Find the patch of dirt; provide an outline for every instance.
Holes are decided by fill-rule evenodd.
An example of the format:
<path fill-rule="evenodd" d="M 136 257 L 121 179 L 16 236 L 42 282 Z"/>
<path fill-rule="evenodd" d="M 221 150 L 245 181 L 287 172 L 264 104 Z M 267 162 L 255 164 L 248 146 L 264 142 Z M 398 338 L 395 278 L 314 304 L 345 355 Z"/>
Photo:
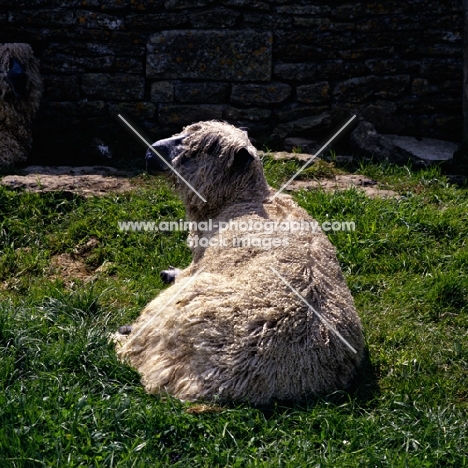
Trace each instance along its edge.
<path fill-rule="evenodd" d="M 94 250 L 100 245 L 100 241 L 95 237 L 91 237 L 87 242 L 77 245 L 71 253 L 63 253 L 52 256 L 45 274 L 52 279 L 62 280 L 68 288 L 72 288 L 78 280 L 86 283 L 95 280 L 100 274 L 111 275 L 115 265 L 114 263 L 105 261 L 99 267 L 94 268 L 87 263 L 87 259 L 92 255 Z M 0 283 L 0 291 L 4 290 L 6 291 L 15 289 L 20 281 L 16 276 L 6 281 Z M 30 246 L 16 249 L 18 253 L 22 252 L 27 253 L 31 251 Z"/>
<path fill-rule="evenodd" d="M 103 196 L 112 192 L 124 192 L 132 190 L 135 186 L 129 178 L 134 175 L 108 166 L 85 166 L 81 167 L 63 166 L 54 167 L 50 166 L 29 166 L 24 169 L 20 175 L 9 175 L 0 180 L 0 184 L 13 188 L 19 188 L 34 192 L 57 191 L 65 191 L 84 196 Z M 313 180 L 295 180 L 287 187 L 288 191 L 321 189 L 327 191 L 344 190 L 354 187 L 363 190 L 369 197 L 399 197 L 395 191 L 379 189 L 375 181 L 359 175 L 340 174 L 330 178 L 324 178 Z M 307 161 L 313 156 L 308 154 L 279 152 L 270 154 L 273 158 L 279 160 L 286 160 L 295 159 L 301 162 Z"/>
<path fill-rule="evenodd" d="M 300 176 L 286 187 L 285 191 L 298 191 L 302 189 L 309 190 L 323 190 L 329 192 L 344 190 L 355 188 L 361 190 L 369 197 L 394 198 L 398 198 L 399 194 L 394 191 L 379 188 L 377 182 L 364 176 L 352 174 L 337 174 L 331 177 L 326 176 L 320 178 L 305 180 L 301 180 Z M 271 157 L 276 160 L 295 160 L 301 162 L 307 162 L 314 156 L 310 154 L 282 152 L 270 153 Z M 323 160 L 316 158 L 314 164 Z"/>
<path fill-rule="evenodd" d="M 88 268 L 83 260 L 74 256 L 74 255 L 68 253 L 64 253 L 53 256 L 50 263 L 51 275 L 52 278 L 56 278 L 63 279 L 66 283 L 70 283 L 76 279 L 85 281 L 90 280 L 94 273 Z"/>
<path fill-rule="evenodd" d="M 223 407 L 215 404 L 193 404 L 186 409 L 186 412 L 190 414 L 198 414 L 215 413 L 219 413 L 227 409 Z"/>
<path fill-rule="evenodd" d="M 30 166 L 21 171 L 21 175 L 9 175 L 0 180 L 0 183 L 10 188 L 20 188 L 32 192 L 65 191 L 84 196 L 103 196 L 110 192 L 121 192 L 130 191 L 133 187 L 128 177 L 133 175 L 107 166 L 85 166 L 81 167 L 63 166 L 51 167 L 53 166 Z"/>
<path fill-rule="evenodd" d="M 306 162 L 310 160 L 314 155 L 303 153 L 292 153 L 284 151 L 280 151 L 278 152 L 269 152 L 268 154 L 272 159 L 277 160 L 295 160 L 301 162 Z M 267 154 L 261 151 L 257 151 L 260 157 L 265 156 L 263 155 Z M 315 159 L 318 161 L 318 158 Z"/>
<path fill-rule="evenodd" d="M 378 197 L 385 198 L 398 198 L 399 196 L 396 191 L 380 189 L 375 181 L 364 176 L 351 174 L 346 174 L 344 175 L 337 175 L 332 178 L 312 180 L 296 180 L 291 182 L 286 188 L 287 191 L 297 191 L 302 189 L 309 190 L 316 190 L 333 191 L 346 190 L 354 187 L 355 188 L 363 191 L 368 196 L 372 198 Z"/>
<path fill-rule="evenodd" d="M 87 242 L 76 246 L 72 253 L 65 253 L 56 255 L 51 258 L 49 274 L 50 277 L 63 280 L 68 285 L 72 285 L 77 279 L 85 282 L 92 281 L 98 274 L 107 272 L 112 265 L 110 262 L 105 263 L 96 269 L 91 268 L 85 261 L 92 253 L 95 248 L 99 246 L 99 240 L 92 236 Z"/>

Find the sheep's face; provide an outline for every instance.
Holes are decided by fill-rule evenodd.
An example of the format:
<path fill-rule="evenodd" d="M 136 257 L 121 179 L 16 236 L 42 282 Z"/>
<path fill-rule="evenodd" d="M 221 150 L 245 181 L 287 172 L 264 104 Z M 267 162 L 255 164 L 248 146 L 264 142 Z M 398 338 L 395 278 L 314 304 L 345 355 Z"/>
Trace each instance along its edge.
<path fill-rule="evenodd" d="M 23 99 L 27 97 L 29 88 L 29 79 L 26 67 L 17 57 L 10 57 L 3 66 L 1 72 L 1 81 L 0 88 L 1 96 L 3 100 L 11 98 Z"/>
<path fill-rule="evenodd" d="M 161 157 L 149 148 L 146 157 L 148 172 L 164 170 L 173 172 L 176 178 L 178 190 L 186 203 L 188 211 L 217 211 L 230 202 L 246 199 L 266 190 L 266 184 L 261 163 L 254 148 L 249 139 L 246 132 L 223 122 L 210 121 L 193 124 L 187 127 L 180 133 L 170 138 L 158 141 L 151 146 Z M 203 202 L 189 186 L 190 184 L 207 201 Z"/>
<path fill-rule="evenodd" d="M 6 43 L 0 45 L 0 99 L 3 101 L 20 105 L 29 101 L 31 99 L 39 101 L 42 90 L 42 84 L 39 73 L 39 63 L 34 57 L 32 49 L 28 44 L 18 43 Z"/>
<path fill-rule="evenodd" d="M 192 165 L 192 169 L 199 169 L 201 165 L 215 167 L 218 173 L 222 167 L 226 169 L 235 164 L 239 165 L 242 161 L 246 166 L 256 158 L 256 150 L 251 144 L 246 132 L 223 122 L 209 121 L 191 125 L 185 128 L 183 132 L 172 137 L 155 142 L 152 146 L 159 156 L 149 148 L 146 154 L 148 172 L 168 171 L 172 168 L 178 171 L 187 172 L 187 167 Z"/>

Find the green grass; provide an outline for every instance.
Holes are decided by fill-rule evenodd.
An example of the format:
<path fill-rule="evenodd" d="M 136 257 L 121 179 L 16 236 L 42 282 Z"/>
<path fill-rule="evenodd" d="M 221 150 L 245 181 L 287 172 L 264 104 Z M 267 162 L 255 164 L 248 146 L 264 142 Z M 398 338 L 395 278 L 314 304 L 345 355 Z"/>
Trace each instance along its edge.
<path fill-rule="evenodd" d="M 468 190 L 449 185 L 437 169 L 414 172 L 404 168 L 366 165 L 359 171 L 400 192 L 400 199 L 370 199 L 354 190 L 331 194 L 318 191 L 296 193 L 295 199 L 320 222 L 328 220 L 355 221 L 357 231 L 330 233 L 365 328 L 370 361 L 349 391 L 311 399 L 299 405 L 259 409 L 244 405 L 224 409 L 218 413 L 191 414 L 188 405 L 173 399 L 146 395 L 135 371 L 119 363 L 107 336 L 120 325 L 131 322 L 163 286 L 158 273 L 169 265 L 184 266 L 191 261 L 184 233 L 120 232 L 116 222 L 130 220 L 176 220 L 184 217 L 183 207 L 162 179 L 142 178 L 133 193 L 86 199 L 62 193 L 31 194 L 0 188 L 0 467 L 227 467 L 468 467 Z M 69 281 L 51 274 L 51 259 L 60 254 L 71 254 L 93 237 L 100 241 L 94 250 L 80 258 L 91 272 L 104 263 L 108 268 L 86 280 Z M 269 160 L 264 162 L 270 184 L 280 186 L 299 166 Z"/>
<path fill-rule="evenodd" d="M 313 164 L 310 165 L 300 172 L 298 171 L 307 163 L 293 159 L 289 160 L 278 161 L 273 158 L 269 152 L 267 152 L 262 156 L 262 160 L 265 171 L 269 174 L 269 181 L 270 185 L 275 186 L 280 185 L 280 181 L 284 183 L 289 180 L 292 176 L 296 175 L 296 179 L 299 180 L 326 177 L 332 177 L 336 174 L 341 174 L 343 171 L 335 167 L 333 162 L 328 162 L 323 159 L 316 159 Z"/>

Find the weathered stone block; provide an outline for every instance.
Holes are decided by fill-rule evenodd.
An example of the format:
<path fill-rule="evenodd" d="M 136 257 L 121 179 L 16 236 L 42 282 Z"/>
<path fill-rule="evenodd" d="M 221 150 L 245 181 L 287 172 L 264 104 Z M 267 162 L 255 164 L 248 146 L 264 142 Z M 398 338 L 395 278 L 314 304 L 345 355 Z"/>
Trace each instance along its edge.
<path fill-rule="evenodd" d="M 213 4 L 215 0 L 166 0 L 164 3 L 166 9 L 170 10 L 171 9 L 185 9 L 201 7 L 205 7 Z"/>
<path fill-rule="evenodd" d="M 409 75 L 399 75 L 395 76 L 387 76 L 379 79 L 380 83 L 379 88 L 375 94 L 376 97 L 388 99 L 397 98 L 403 95 L 407 91 L 409 90 L 410 80 L 411 80 Z"/>
<path fill-rule="evenodd" d="M 238 81 L 254 80 L 259 81 L 268 81 L 271 76 L 272 50 L 272 35 L 268 32 L 242 31 L 205 31 L 187 30 L 185 31 L 165 31 L 152 35 L 147 45 L 148 52 L 147 61 L 147 77 L 163 79 L 179 79 L 183 78 L 207 80 Z"/>
<path fill-rule="evenodd" d="M 460 115 L 462 111 L 462 104 L 459 95 L 453 96 L 443 93 L 437 92 L 432 88 L 434 90 L 427 95 L 420 95 L 414 94 L 411 99 L 405 100 L 400 105 L 401 109 L 409 113 L 418 114 L 431 113 L 436 115 L 438 113 L 445 113 L 449 114 L 452 113 Z"/>
<path fill-rule="evenodd" d="M 331 29 L 331 21 L 327 18 L 316 18 L 308 16 L 293 16 L 293 25 L 301 27 L 313 28 L 319 30 L 324 30 Z"/>
<path fill-rule="evenodd" d="M 378 32 L 383 30 L 396 31 L 414 31 L 415 18 L 414 14 L 410 15 L 399 15 L 389 16 L 378 18 L 373 18 L 367 21 L 361 22 L 357 25 L 357 29 L 364 32 Z M 435 30 L 436 26 L 431 21 L 431 25 Z"/>
<path fill-rule="evenodd" d="M 270 6 L 268 2 L 265 2 L 257 0 L 222 0 L 222 4 L 226 6 L 245 7 L 247 7 L 251 9 L 261 10 L 265 10 L 266 11 L 270 10 Z"/>
<path fill-rule="evenodd" d="M 270 135 L 271 131 L 271 119 L 272 111 L 266 109 L 256 108 L 240 109 L 232 107 L 227 107 L 223 114 L 223 119 L 238 127 L 243 127 L 248 133 L 251 138 L 261 135 L 266 136 Z"/>
<path fill-rule="evenodd" d="M 300 104 L 295 102 L 287 105 L 282 106 L 274 111 L 274 114 L 278 122 L 282 123 L 287 122 L 293 121 L 301 118 L 308 117 L 315 115 L 319 115 L 329 110 L 329 105 L 316 106 L 318 105 L 310 105 Z"/>
<path fill-rule="evenodd" d="M 352 31 L 356 29 L 356 24 L 351 22 L 341 22 L 331 21 L 329 27 L 330 30 L 335 31 L 341 32 L 342 31 Z"/>
<path fill-rule="evenodd" d="M 125 25 L 126 29 L 136 29 L 140 30 L 145 29 L 149 29 L 154 30 L 155 26 L 159 28 L 174 28 L 189 27 L 189 20 L 187 15 L 183 13 L 173 13 L 151 13 L 143 14 L 139 13 L 126 16 L 125 21 Z"/>
<path fill-rule="evenodd" d="M 185 105 L 161 104 L 159 108 L 159 122 L 164 125 L 168 125 L 181 126 L 190 124 L 198 121 L 215 119 L 219 120 L 222 119 L 224 106 L 220 105 Z"/>
<path fill-rule="evenodd" d="M 319 129 L 324 129 L 329 127 L 331 123 L 331 118 L 329 113 L 322 113 L 324 114 L 302 118 L 294 121 L 279 125 L 273 132 L 273 138 L 281 140 L 281 141 L 290 136 L 297 136 L 308 135 L 312 131 Z"/>
<path fill-rule="evenodd" d="M 409 88 L 410 80 L 410 75 L 403 75 L 384 77 L 383 78 L 372 75 L 368 76 L 355 78 L 338 83 L 332 94 L 340 101 L 353 102 L 363 102 L 374 96 L 382 98 L 395 98 L 402 95 Z"/>
<path fill-rule="evenodd" d="M 44 107 L 42 111 L 44 116 L 49 117 L 53 117 L 62 114 L 63 116 L 74 117 L 107 116 L 107 107 L 105 102 L 98 100 L 89 100 L 85 99 L 85 100 L 70 102 L 65 101 L 63 102 L 45 102 Z"/>
<path fill-rule="evenodd" d="M 135 11 L 143 12 L 156 10 L 160 11 L 164 8 L 165 0 L 131 0 L 131 9 Z"/>
<path fill-rule="evenodd" d="M 117 117 L 119 114 L 123 114 L 131 116 L 136 118 L 140 120 L 146 120 L 155 119 L 157 112 L 157 107 L 155 104 L 148 102 L 143 102 L 125 103 L 120 102 L 116 103 L 108 103 L 109 114 L 113 117 Z"/>
<path fill-rule="evenodd" d="M 324 81 L 319 83 L 308 85 L 299 86 L 297 89 L 297 99 L 299 102 L 315 104 L 326 103 L 330 101 L 330 84 L 326 81 Z"/>
<path fill-rule="evenodd" d="M 272 112 L 271 110 L 259 108 L 255 108 L 241 109 L 232 107 L 228 107 L 224 112 L 223 117 L 228 120 L 233 121 L 263 122 L 267 121 L 271 118 Z"/>
<path fill-rule="evenodd" d="M 59 26 L 71 26 L 76 24 L 75 18 L 73 12 L 69 10 L 59 9 L 45 9 L 39 8 L 35 10 L 16 9 L 9 12 L 9 23 L 16 23 L 24 25 L 45 26 L 43 27 L 52 26 L 56 27 Z"/>
<path fill-rule="evenodd" d="M 107 100 L 119 100 L 123 101 L 134 100 L 143 100 L 144 96 L 144 78 L 139 76 L 126 74 L 115 74 L 91 73 L 89 74 L 83 74 L 81 87 L 84 94 L 91 97 Z"/>
<path fill-rule="evenodd" d="M 217 103 L 226 102 L 229 96 L 230 86 L 225 83 L 215 83 L 206 82 L 202 83 L 179 83 L 175 85 L 175 97 L 177 101 L 184 103 Z"/>
<path fill-rule="evenodd" d="M 174 83 L 165 81 L 161 81 L 152 83 L 151 88 L 151 101 L 154 102 L 164 103 L 169 102 L 174 102 Z"/>
<path fill-rule="evenodd" d="M 404 52 L 404 56 L 411 57 L 439 57 L 443 58 L 452 57 L 458 57 L 462 56 L 463 50 L 461 44 L 423 44 L 419 43 L 417 44 L 413 44 L 408 46 Z"/>
<path fill-rule="evenodd" d="M 450 15 L 442 16 L 435 18 L 432 23 L 431 21 L 431 25 L 434 29 L 445 30 L 444 39 L 451 42 L 458 42 L 462 35 L 461 31 L 463 31 L 463 16 L 459 14 L 448 14 Z"/>
<path fill-rule="evenodd" d="M 417 78 L 413 80 L 411 92 L 415 95 L 420 96 L 427 96 L 436 93 L 439 89 L 437 86 L 431 85 L 429 81 L 425 79 L 421 78 Z"/>
<path fill-rule="evenodd" d="M 339 20 L 346 20 L 348 21 L 365 16 L 367 12 L 366 9 L 366 5 L 360 2 L 350 2 L 352 3 L 347 3 L 343 5 L 339 5 L 332 10 L 332 17 Z"/>
<path fill-rule="evenodd" d="M 378 57 L 382 59 L 387 58 L 392 58 L 395 54 L 395 47 L 392 45 L 387 45 L 379 47 L 375 45 L 373 46 L 369 46 L 365 46 L 359 47 L 354 46 L 350 49 L 343 49 L 338 52 L 336 56 L 347 61 L 355 61 L 369 58 L 370 57 Z"/>
<path fill-rule="evenodd" d="M 340 53 L 345 50 L 351 49 L 355 49 L 356 38 L 349 31 L 345 31 L 341 34 L 335 34 L 330 31 L 320 31 L 318 27 L 311 28 L 297 29 L 292 31 L 288 30 L 275 31 L 274 55 L 278 59 L 287 62 L 312 62 L 316 60 L 328 60 L 340 57 Z"/>
<path fill-rule="evenodd" d="M 246 26 L 256 30 L 269 30 L 267 31 L 278 29 L 288 29 L 292 27 L 292 17 L 285 15 L 273 14 L 256 12 L 252 13 L 245 12 L 243 16 L 243 22 Z"/>
<path fill-rule="evenodd" d="M 215 9 L 202 11 L 190 14 L 189 17 L 190 26 L 195 29 L 233 28 L 241 16 L 240 12 L 231 9 L 223 8 L 215 8 Z"/>
<path fill-rule="evenodd" d="M 312 80 L 316 77 L 317 71 L 317 65 L 314 63 L 279 63 L 274 66 L 274 75 L 280 79 L 301 81 L 306 80 Z"/>
<path fill-rule="evenodd" d="M 276 7 L 276 10 L 278 13 L 292 15 L 324 15 L 330 12 L 331 8 L 326 5 L 299 5 L 295 4 L 293 5 L 287 5 Z"/>
<path fill-rule="evenodd" d="M 44 88 L 44 99 L 51 101 L 57 101 L 78 100 L 80 97 L 80 88 L 78 78 L 76 75 L 55 76 L 43 76 Z"/>
<path fill-rule="evenodd" d="M 447 161 L 453 158 L 454 153 L 457 151 L 459 145 L 453 142 L 427 138 L 419 140 L 413 137 L 409 137 L 396 135 L 385 135 L 395 146 L 410 153 L 412 156 L 421 160 L 428 164 L 435 162 Z"/>
<path fill-rule="evenodd" d="M 99 8 L 104 11 L 109 10 L 123 10 L 129 8 L 131 0 L 60 0 L 60 8 Z M 13 7 L 17 7 L 22 9 L 35 7 L 46 8 L 57 8 L 57 0 L 2 0 L 2 6 Z"/>
<path fill-rule="evenodd" d="M 64 73 L 102 72 L 121 73 L 125 72 L 136 73 L 143 73 L 143 64 L 142 60 L 125 57 L 121 57 L 112 55 L 105 55 L 98 57 L 83 57 L 59 54 L 52 57 L 47 58 L 43 60 L 43 70 L 49 73 L 59 72 Z"/>
<path fill-rule="evenodd" d="M 362 121 L 351 134 L 350 141 L 353 148 L 359 153 L 367 157 L 371 157 L 378 161 L 388 161 L 400 164 L 408 163 L 411 159 L 411 155 L 405 151 L 398 148 L 393 144 L 391 140 L 382 135 L 378 134 L 373 125 L 368 122 Z"/>
<path fill-rule="evenodd" d="M 405 61 L 393 58 L 389 59 L 370 59 L 365 61 L 365 65 L 373 74 L 377 74 L 381 75 L 398 73 L 401 74 L 419 74 L 421 67 L 421 63 L 418 61 Z"/>
<path fill-rule="evenodd" d="M 45 27 L 49 26 L 58 27 L 63 26 L 67 27 L 74 26 L 79 26 L 89 28 L 116 30 L 122 29 L 124 25 L 123 20 L 117 16 L 105 14 L 97 12 L 79 9 L 75 11 L 62 8 L 53 8 L 49 9 L 43 8 L 38 8 L 34 10 L 12 10 L 9 15 L 9 22 L 31 25 L 36 25 Z"/>
<path fill-rule="evenodd" d="M 103 11 L 111 11 L 116 10 L 114 11 L 127 10 L 130 6 L 132 0 L 90 0 L 92 1 L 86 0 L 86 6 L 88 7 L 92 4 L 96 4 Z M 83 5 L 83 0 L 81 0 L 80 4 Z"/>
<path fill-rule="evenodd" d="M 304 138 L 294 137 L 286 138 L 283 143 L 283 149 L 288 152 L 293 152 L 294 150 L 301 149 L 301 154 L 305 153 L 310 155 L 314 154 L 315 150 L 319 149 L 321 147 L 313 140 Z M 310 159 L 310 157 L 306 159 Z"/>
<path fill-rule="evenodd" d="M 318 65 L 316 77 L 326 79 L 330 81 L 348 79 L 357 76 L 363 76 L 367 74 L 368 70 L 362 62 L 358 61 L 352 61 L 348 62 L 343 60 L 335 60 L 324 62 Z"/>
<path fill-rule="evenodd" d="M 232 102 L 244 104 L 271 104 L 283 102 L 285 100 L 291 95 L 292 87 L 283 83 L 271 83 L 267 85 L 253 84 L 238 85 L 236 84 L 232 86 L 231 100 Z"/>
<path fill-rule="evenodd" d="M 53 57 L 59 55 L 67 55 L 77 57 L 93 57 L 112 56 L 140 58 L 144 57 L 145 53 L 145 47 L 142 45 L 130 43 L 127 40 L 122 42 L 110 43 L 75 42 L 71 43 L 65 42 L 64 43 L 54 42 L 50 43 L 44 53 L 44 57 Z"/>
<path fill-rule="evenodd" d="M 124 29 L 124 20 L 121 18 L 116 16 L 99 13 L 88 11 L 79 10 L 75 13 L 76 17 L 75 21 L 78 26 L 83 27 L 97 29 L 102 29 L 117 30 Z"/>
<path fill-rule="evenodd" d="M 362 118 L 373 125 L 379 133 L 398 133 L 402 130 L 404 126 L 396 114 L 398 108 L 395 103 L 388 101 L 376 101 L 365 108 L 360 114 Z"/>
<path fill-rule="evenodd" d="M 420 76 L 430 80 L 438 82 L 452 79 L 461 80 L 463 79 L 463 60 L 461 56 L 458 58 L 438 59 L 430 58 L 417 61 L 420 65 Z"/>

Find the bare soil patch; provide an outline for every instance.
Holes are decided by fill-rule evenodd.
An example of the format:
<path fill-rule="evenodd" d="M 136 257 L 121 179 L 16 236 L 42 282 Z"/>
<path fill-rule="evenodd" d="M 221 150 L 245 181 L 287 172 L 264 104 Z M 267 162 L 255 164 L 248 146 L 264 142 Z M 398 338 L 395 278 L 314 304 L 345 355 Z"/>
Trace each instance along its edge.
<path fill-rule="evenodd" d="M 49 274 L 50 278 L 57 278 L 62 280 L 69 286 L 73 284 L 77 279 L 85 282 L 92 281 L 100 273 L 106 272 L 113 265 L 109 262 L 106 262 L 102 265 L 96 268 L 91 267 L 86 261 L 88 258 L 99 245 L 100 241 L 95 237 L 91 237 L 86 243 L 77 245 L 71 253 L 64 253 L 53 256 L 50 261 Z"/>
<path fill-rule="evenodd" d="M 17 175 L 9 175 L 0 180 L 0 184 L 13 188 L 22 189 L 33 192 L 63 191 L 85 196 L 102 196 L 114 192 L 128 192 L 136 187 L 130 178 L 136 174 L 119 170 L 115 168 L 106 166 L 85 166 L 81 167 L 63 166 L 28 166 Z M 380 189 L 375 181 L 361 175 L 347 174 L 342 174 L 327 178 L 319 178 L 311 180 L 295 180 L 288 186 L 287 191 L 295 191 L 303 189 L 333 191 L 346 190 L 352 187 L 362 190 L 370 197 L 398 197 L 397 193 L 391 190 Z M 271 154 L 273 158 L 279 160 L 295 159 L 301 162 L 307 162 L 313 155 L 293 153 L 280 152 Z"/>
<path fill-rule="evenodd" d="M 302 189 L 309 190 L 323 190 L 329 192 L 344 190 L 355 188 L 362 191 L 368 196 L 372 198 L 378 197 L 385 198 L 394 198 L 398 197 L 398 193 L 394 191 L 379 188 L 377 183 L 371 179 L 361 175 L 347 174 L 337 175 L 332 178 L 324 178 L 313 180 L 295 180 L 285 189 L 288 191 L 297 191 Z"/>
<path fill-rule="evenodd" d="M 112 167 L 104 166 L 85 166 L 81 167 L 63 166 L 51 167 L 53 166 L 30 166 L 22 170 L 20 175 L 8 175 L 3 178 L 0 183 L 8 187 L 23 189 L 33 192 L 64 191 L 84 196 L 103 196 L 110 192 L 121 192 L 130 191 L 133 187 L 129 178 L 132 174 L 120 171 Z"/>

